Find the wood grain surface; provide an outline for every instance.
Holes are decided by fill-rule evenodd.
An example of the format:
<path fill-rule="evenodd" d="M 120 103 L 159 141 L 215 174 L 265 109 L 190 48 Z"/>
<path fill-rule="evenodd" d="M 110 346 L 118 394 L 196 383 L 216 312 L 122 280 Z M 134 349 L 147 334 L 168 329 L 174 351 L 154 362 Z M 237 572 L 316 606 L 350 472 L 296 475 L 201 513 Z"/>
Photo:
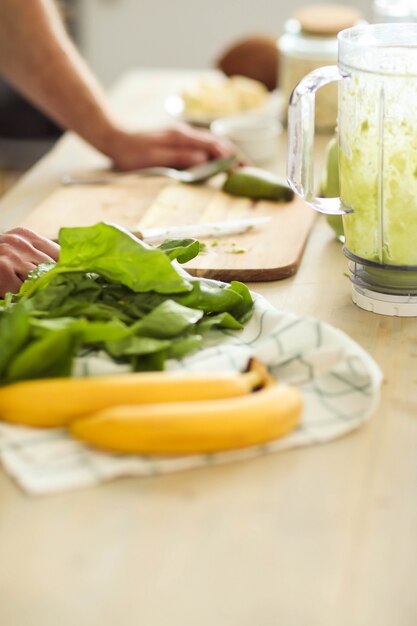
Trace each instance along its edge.
<path fill-rule="evenodd" d="M 307 239 L 315 219 L 315 213 L 298 198 L 289 203 L 258 201 L 232 196 L 218 189 L 224 179 L 221 175 L 209 185 L 185 185 L 158 178 L 130 178 L 110 184 L 89 186 L 56 187 L 20 224 L 53 239 L 57 239 L 59 230 L 63 226 L 88 226 L 100 221 L 119 223 L 133 231 L 162 226 L 177 226 L 264 216 L 270 218 L 270 222 L 255 227 L 246 233 L 232 236 L 202 239 L 206 246 L 206 252 L 186 265 L 191 274 L 222 280 L 238 280 L 265 281 L 285 278 L 295 273 L 299 265 Z"/>
<path fill-rule="evenodd" d="M 298 272 L 286 280 L 251 285 L 278 308 L 320 318 L 347 333 L 375 359 L 384 373 L 381 404 L 370 422 L 352 435 L 333 442 L 264 457 L 253 461 L 146 479 L 123 479 L 88 489 L 46 498 L 30 498 L 21 493 L 8 475 L 0 471 L 0 626 L 246 626 L 416 626 L 417 620 L 417 496 L 417 321 L 376 315 L 353 306 L 341 247 L 322 218 L 317 219 Z M 2 227 L 19 222 L 56 187 L 59 176 L 69 172 L 97 167 L 97 154 L 69 135 L 5 197 L 0 207 Z M 131 73 L 118 86 L 113 101 L 115 109 L 137 124 L 167 123 L 163 100 L 201 74 L 192 72 L 152 71 Z M 277 148 L 277 171 L 284 173 L 286 143 L 283 136 Z M 318 166 L 328 137 L 318 137 Z"/>

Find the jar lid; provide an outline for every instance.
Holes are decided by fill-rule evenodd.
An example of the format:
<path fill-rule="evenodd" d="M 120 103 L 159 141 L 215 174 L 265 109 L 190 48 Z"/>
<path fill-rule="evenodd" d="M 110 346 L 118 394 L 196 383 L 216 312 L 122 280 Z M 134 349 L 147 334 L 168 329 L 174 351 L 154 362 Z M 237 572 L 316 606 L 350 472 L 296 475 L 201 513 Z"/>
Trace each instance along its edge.
<path fill-rule="evenodd" d="M 306 34 L 322 37 L 329 37 L 336 36 L 340 31 L 353 26 L 357 24 L 363 17 L 362 13 L 357 9 L 345 5 L 331 4 L 318 4 L 301 8 L 292 15 L 298 21 L 301 31 Z"/>

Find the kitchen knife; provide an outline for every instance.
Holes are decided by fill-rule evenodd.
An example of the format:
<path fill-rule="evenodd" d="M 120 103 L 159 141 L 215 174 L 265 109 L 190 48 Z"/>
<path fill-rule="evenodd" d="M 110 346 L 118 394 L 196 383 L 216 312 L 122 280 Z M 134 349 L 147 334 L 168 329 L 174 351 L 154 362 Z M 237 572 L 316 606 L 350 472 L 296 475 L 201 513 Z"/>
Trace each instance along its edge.
<path fill-rule="evenodd" d="M 190 238 L 204 238 L 219 237 L 243 233 L 257 226 L 268 223 L 271 219 L 270 217 L 256 217 L 236 220 L 206 223 L 200 223 L 181 226 L 174 226 L 153 228 L 136 231 L 133 233 L 148 243 L 153 243 L 169 238 L 173 239 Z"/>

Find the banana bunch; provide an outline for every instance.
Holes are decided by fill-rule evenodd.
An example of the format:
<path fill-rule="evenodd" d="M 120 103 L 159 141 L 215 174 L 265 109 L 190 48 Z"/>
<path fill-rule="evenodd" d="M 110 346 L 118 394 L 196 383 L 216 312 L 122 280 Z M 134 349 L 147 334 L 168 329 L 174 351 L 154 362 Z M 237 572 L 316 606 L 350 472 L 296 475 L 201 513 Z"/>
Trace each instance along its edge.
<path fill-rule="evenodd" d="M 67 426 L 74 437 L 100 449 L 122 453 L 186 454 L 214 452 L 259 444 L 286 434 L 296 426 L 300 418 L 302 403 L 299 392 L 294 388 L 277 382 L 271 378 L 264 366 L 252 359 L 246 372 L 193 373 L 185 372 L 154 372 L 79 379 L 48 379 L 16 383 L 0 388 L 0 418 L 8 422 L 39 427 Z"/>

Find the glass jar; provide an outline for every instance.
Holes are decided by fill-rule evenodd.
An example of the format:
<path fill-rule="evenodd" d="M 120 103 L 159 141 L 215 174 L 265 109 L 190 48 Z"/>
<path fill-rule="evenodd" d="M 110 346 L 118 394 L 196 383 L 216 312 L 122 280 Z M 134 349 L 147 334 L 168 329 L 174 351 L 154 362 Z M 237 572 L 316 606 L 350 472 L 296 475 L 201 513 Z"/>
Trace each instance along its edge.
<path fill-rule="evenodd" d="M 338 46 L 337 35 L 339 31 L 357 24 L 361 19 L 361 13 L 355 9 L 341 5 L 313 5 L 299 10 L 294 16 L 285 23 L 284 33 L 279 39 L 277 43 L 280 55 L 279 86 L 283 94 L 285 104 L 284 109 L 284 117 L 287 113 L 287 107 L 292 91 L 300 80 L 308 73 L 324 65 L 329 65 L 337 63 Z M 334 83 L 324 87 L 317 96 L 315 114 L 316 130 L 320 132 L 333 132 L 336 126 L 337 112 L 337 87 Z"/>

